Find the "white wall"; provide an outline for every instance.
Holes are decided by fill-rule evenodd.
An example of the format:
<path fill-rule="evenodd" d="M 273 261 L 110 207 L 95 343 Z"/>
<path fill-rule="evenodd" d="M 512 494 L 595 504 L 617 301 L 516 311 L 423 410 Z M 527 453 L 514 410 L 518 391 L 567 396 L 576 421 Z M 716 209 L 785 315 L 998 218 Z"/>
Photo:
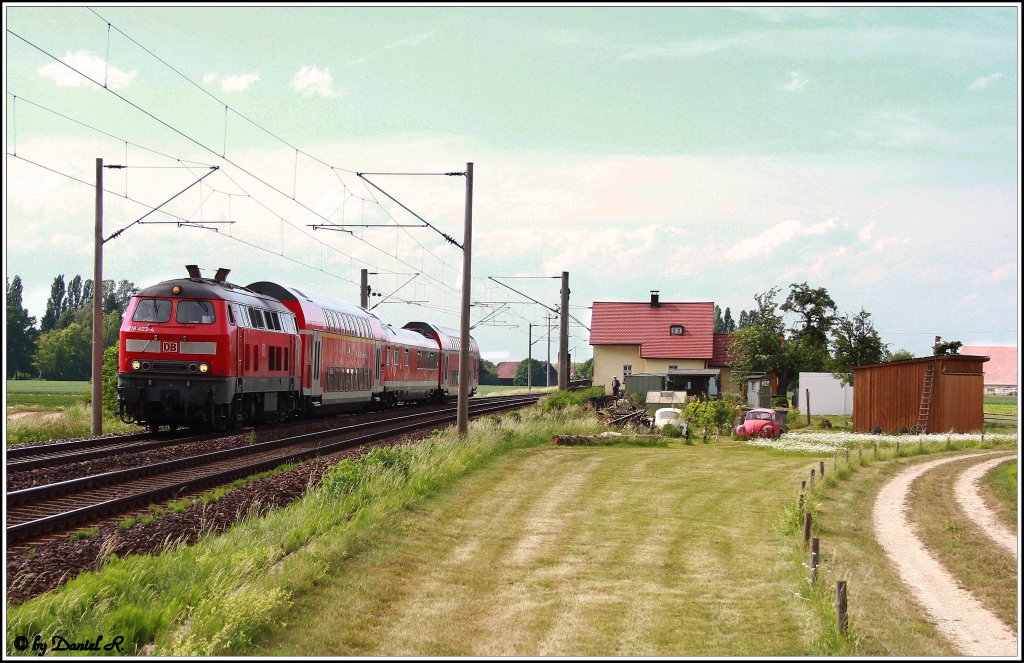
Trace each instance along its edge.
<path fill-rule="evenodd" d="M 799 377 L 799 409 L 802 414 L 807 414 L 807 389 L 810 394 L 810 415 L 853 415 L 853 386 L 845 386 L 830 373 L 820 372 L 800 372 Z"/>

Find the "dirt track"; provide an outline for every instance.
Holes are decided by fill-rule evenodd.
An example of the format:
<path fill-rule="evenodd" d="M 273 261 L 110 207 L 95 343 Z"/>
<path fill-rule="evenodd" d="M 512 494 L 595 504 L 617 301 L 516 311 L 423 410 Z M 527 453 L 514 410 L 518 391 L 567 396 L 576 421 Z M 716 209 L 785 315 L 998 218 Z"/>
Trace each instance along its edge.
<path fill-rule="evenodd" d="M 875 535 L 919 603 L 926 609 L 937 628 L 964 656 L 1014 656 L 1017 652 L 1017 636 L 966 590 L 960 587 L 957 580 L 932 556 L 912 530 L 907 513 L 907 498 L 913 481 L 936 466 L 964 459 L 962 454 L 909 467 L 883 487 L 876 498 L 873 514 Z M 974 520 L 978 513 L 989 511 L 981 501 L 966 512 Z M 1004 460 L 1010 455 L 1001 452 L 995 463 Z M 987 460 L 992 454 L 977 454 Z"/>

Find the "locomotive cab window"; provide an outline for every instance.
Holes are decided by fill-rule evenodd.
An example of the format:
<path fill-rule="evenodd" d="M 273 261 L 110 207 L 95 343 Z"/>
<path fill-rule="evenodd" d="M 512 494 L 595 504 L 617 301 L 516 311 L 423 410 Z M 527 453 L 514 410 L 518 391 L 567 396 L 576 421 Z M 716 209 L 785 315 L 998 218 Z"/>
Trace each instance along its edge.
<path fill-rule="evenodd" d="M 184 324 L 213 324 L 215 320 L 214 308 L 212 302 L 201 300 L 180 300 L 177 305 L 175 319 L 177 323 Z"/>
<path fill-rule="evenodd" d="M 170 319 L 171 307 L 171 300 L 155 299 L 141 299 L 136 306 L 132 319 L 136 322 L 156 322 L 161 323 L 166 322 Z"/>

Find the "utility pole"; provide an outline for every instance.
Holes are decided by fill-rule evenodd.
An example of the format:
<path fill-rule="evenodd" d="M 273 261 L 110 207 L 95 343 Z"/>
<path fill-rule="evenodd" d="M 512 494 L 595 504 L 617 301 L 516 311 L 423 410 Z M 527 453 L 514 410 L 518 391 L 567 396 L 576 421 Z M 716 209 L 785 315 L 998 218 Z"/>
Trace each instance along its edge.
<path fill-rule="evenodd" d="M 368 279 L 368 269 L 361 269 L 360 294 L 360 306 L 364 309 L 368 309 L 369 292 Z"/>
<path fill-rule="evenodd" d="M 546 387 L 550 387 L 550 367 L 551 363 L 550 360 L 551 338 L 551 322 L 554 316 L 546 315 L 547 325 L 547 362 L 545 366 L 545 383 Z"/>
<path fill-rule="evenodd" d="M 103 360 L 102 311 L 103 288 L 102 267 L 103 227 L 103 158 L 96 158 L 95 230 L 93 300 L 92 388 L 92 435 L 97 436 L 102 434 L 102 364 Z"/>
<path fill-rule="evenodd" d="M 470 343 L 469 324 L 471 293 L 471 255 L 473 176 L 473 163 L 469 162 L 466 169 L 466 189 L 465 222 L 463 248 L 463 271 L 460 340 L 459 386 L 457 414 L 457 431 L 460 437 L 466 435 L 468 431 L 468 406 L 470 369 L 469 364 L 469 347 Z"/>
<path fill-rule="evenodd" d="M 568 339 L 569 275 L 568 271 L 563 271 L 561 278 L 560 331 L 559 354 L 558 389 L 563 391 L 568 389 L 569 368 Z"/>
<path fill-rule="evenodd" d="M 532 391 L 532 327 L 532 323 L 528 323 L 528 367 L 527 371 L 528 385 L 528 391 Z"/>

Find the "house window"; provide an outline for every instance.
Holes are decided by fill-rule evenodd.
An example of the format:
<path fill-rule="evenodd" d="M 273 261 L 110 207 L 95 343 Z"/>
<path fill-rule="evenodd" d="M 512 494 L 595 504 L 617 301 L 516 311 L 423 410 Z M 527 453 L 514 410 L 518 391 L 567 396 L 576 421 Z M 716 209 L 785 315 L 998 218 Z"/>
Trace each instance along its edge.
<path fill-rule="evenodd" d="M 684 334 L 684 327 L 681 325 L 670 325 L 670 335 L 676 336 L 680 336 Z"/>
<path fill-rule="evenodd" d="M 668 370 L 676 370 L 678 369 L 678 365 L 668 365 Z"/>
<path fill-rule="evenodd" d="M 623 365 L 623 375 L 624 377 L 632 374 L 632 365 Z"/>

